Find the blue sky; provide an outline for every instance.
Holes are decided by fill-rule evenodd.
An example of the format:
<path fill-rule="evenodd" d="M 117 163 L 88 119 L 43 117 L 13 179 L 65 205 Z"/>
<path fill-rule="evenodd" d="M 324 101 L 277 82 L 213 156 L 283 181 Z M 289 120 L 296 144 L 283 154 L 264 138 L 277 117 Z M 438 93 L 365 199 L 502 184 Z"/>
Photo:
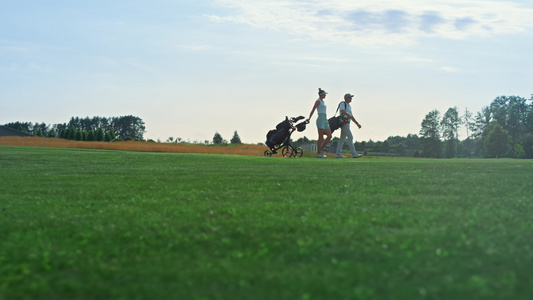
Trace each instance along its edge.
<path fill-rule="evenodd" d="M 466 107 L 475 114 L 499 95 L 515 95 L 528 98 L 533 94 L 533 1 L 423 0 L 341 0 L 333 1 L 291 0 L 276 1 L 234 0 L 198 1 L 194 0 L 108 1 L 12 1 L 0 0 L 0 124 L 18 121 L 28 122 L 63 123 L 73 117 L 134 115 L 144 119 L 147 131 L 144 137 L 164 141 L 170 136 L 192 141 L 212 140 L 216 131 L 229 141 L 236 130 L 245 143 L 264 142 L 266 133 L 286 116 L 309 115 L 319 87 L 327 91 L 328 115 L 332 115 L 345 93 L 354 93 L 353 110 L 363 129 L 353 130 L 356 140 L 382 140 L 395 135 L 418 134 L 421 121 L 430 110 L 437 109 L 442 113 L 456 105 L 462 113 Z M 293 139 L 305 136 L 316 139 L 315 113 L 312 123 L 305 132 L 294 134 Z"/>

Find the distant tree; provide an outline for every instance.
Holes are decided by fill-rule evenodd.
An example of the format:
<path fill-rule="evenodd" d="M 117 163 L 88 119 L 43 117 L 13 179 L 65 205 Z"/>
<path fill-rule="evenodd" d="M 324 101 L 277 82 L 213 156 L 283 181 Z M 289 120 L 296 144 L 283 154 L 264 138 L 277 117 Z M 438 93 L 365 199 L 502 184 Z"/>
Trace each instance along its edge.
<path fill-rule="evenodd" d="M 471 154 L 471 146 L 470 131 L 474 128 L 473 117 L 472 113 L 467 109 L 466 107 L 464 113 L 462 117 L 462 121 L 465 126 L 467 136 L 465 141 L 469 141 L 465 145 L 466 147 L 465 152 L 470 158 Z"/>
<path fill-rule="evenodd" d="M 530 105 L 528 106 L 526 119 L 525 124 L 526 122 L 526 131 L 529 133 L 533 133 L 533 93 L 529 101 L 531 101 Z"/>
<path fill-rule="evenodd" d="M 489 106 L 484 106 L 479 113 L 477 112 L 474 123 L 472 129 L 472 135 L 471 135 L 473 142 L 474 149 L 473 149 L 475 153 L 482 154 L 484 150 L 484 147 L 486 136 L 488 133 L 487 129 L 492 121 L 492 116 L 491 111 Z"/>
<path fill-rule="evenodd" d="M 414 134 L 408 134 L 405 141 L 407 148 L 412 149 L 419 149 L 419 139 L 418 135 Z"/>
<path fill-rule="evenodd" d="M 235 129 L 234 134 L 231 140 L 230 141 L 231 144 L 240 144 L 242 143 L 240 138 L 236 130 Z"/>
<path fill-rule="evenodd" d="M 296 145 L 300 145 L 305 144 L 310 142 L 310 140 L 305 136 L 304 136 L 300 138 L 295 142 Z"/>
<path fill-rule="evenodd" d="M 483 140 L 486 130 L 486 129 L 492 120 L 492 116 L 491 112 L 490 107 L 486 106 L 484 107 L 483 107 L 481 111 L 476 114 L 475 123 L 473 133 L 474 138 L 479 140 Z"/>
<path fill-rule="evenodd" d="M 473 117 L 472 113 L 467 109 L 466 107 L 462 117 L 462 121 L 465 126 L 465 128 L 467 132 L 467 140 L 470 136 L 470 132 L 473 127 Z"/>
<path fill-rule="evenodd" d="M 222 136 L 217 132 L 216 132 L 213 138 L 213 144 L 221 144 L 223 140 Z"/>
<path fill-rule="evenodd" d="M 390 144 L 388 140 L 385 140 L 381 145 L 381 146 L 383 149 L 383 151 L 388 151 L 390 147 Z"/>
<path fill-rule="evenodd" d="M 442 135 L 446 142 L 445 153 L 445 157 L 449 158 L 454 157 L 457 151 L 459 138 L 458 135 L 458 129 L 461 123 L 461 121 L 457 107 L 452 107 L 454 108 L 449 108 L 443 117 L 440 124 L 442 131 Z"/>
<path fill-rule="evenodd" d="M 69 128 L 72 127 L 75 129 L 80 129 L 81 127 L 80 121 L 79 117 L 71 117 L 71 118 L 68 124 Z"/>
<path fill-rule="evenodd" d="M 10 122 L 12 123 L 8 123 L 4 124 L 4 126 L 23 132 L 28 133 L 32 133 L 32 130 L 33 126 L 31 122 L 24 122 L 26 123 L 18 122 Z"/>
<path fill-rule="evenodd" d="M 54 128 L 53 128 L 49 130 L 47 136 L 49 138 L 55 138 L 56 136 L 56 132 Z"/>
<path fill-rule="evenodd" d="M 78 141 L 82 141 L 83 139 L 83 132 L 80 130 L 76 130 L 75 136 L 75 140 Z"/>
<path fill-rule="evenodd" d="M 110 129 L 106 132 L 109 133 L 111 140 L 112 141 L 116 139 L 116 136 L 113 130 L 111 129 Z"/>
<path fill-rule="evenodd" d="M 526 102 L 527 100 L 524 98 L 516 96 L 509 97 L 508 110 L 508 128 L 506 128 L 511 136 L 513 146 L 522 143 L 523 140 L 528 132 L 527 131 L 527 124 L 528 110 L 529 108 Z"/>
<path fill-rule="evenodd" d="M 43 133 L 42 129 L 40 128 L 33 134 L 39 137 L 43 137 L 44 136 Z"/>
<path fill-rule="evenodd" d="M 490 130 L 486 137 L 484 147 L 485 145 L 485 153 L 487 157 L 495 157 L 497 158 L 506 156 L 508 154 L 510 146 L 510 136 L 507 130 L 503 129 L 503 127 L 498 123 L 491 123 L 490 127 L 489 125 Z"/>
<path fill-rule="evenodd" d="M 66 133 L 68 130 L 68 126 L 67 128 L 66 124 L 54 124 L 52 128 L 54 128 L 54 129 L 56 133 L 56 137 L 66 139 Z"/>
<path fill-rule="evenodd" d="M 96 141 L 96 136 L 94 131 L 92 130 L 88 132 L 87 141 Z"/>
<path fill-rule="evenodd" d="M 111 119 L 111 126 L 117 137 L 124 139 L 129 138 L 135 140 L 143 140 L 143 135 L 145 131 L 145 125 L 143 120 L 138 117 L 133 116 L 129 115 L 130 116 L 115 117 Z"/>
<path fill-rule="evenodd" d="M 75 140 L 76 138 L 76 130 L 72 125 L 68 130 L 67 139 L 71 140 Z"/>
<path fill-rule="evenodd" d="M 67 139 L 67 137 L 68 133 L 67 135 L 68 130 L 65 128 L 61 128 L 59 133 L 58 137 L 63 139 Z"/>
<path fill-rule="evenodd" d="M 533 159 L 533 135 L 529 135 L 524 139 L 523 146 L 525 154 L 525 158 Z"/>
<path fill-rule="evenodd" d="M 441 157 L 440 123 L 439 121 L 440 117 L 440 114 L 438 110 L 434 110 L 429 113 L 425 117 L 421 124 L 421 130 L 420 130 L 422 150 L 423 150 L 422 155 L 425 157 Z"/>
<path fill-rule="evenodd" d="M 389 136 L 386 141 L 388 142 L 390 146 L 396 146 L 404 142 L 405 141 L 405 137 L 397 136 Z"/>
<path fill-rule="evenodd" d="M 104 141 L 107 142 L 111 142 L 113 139 L 111 132 L 110 133 L 109 131 L 105 133 Z"/>
<path fill-rule="evenodd" d="M 44 123 L 39 123 L 37 122 L 32 125 L 31 127 L 30 125 L 31 129 L 29 132 L 37 136 L 43 137 L 46 136 L 49 130 L 49 126 L 48 126 Z"/>
<path fill-rule="evenodd" d="M 102 128 L 100 128 L 102 127 L 98 128 L 95 135 L 96 141 L 104 141 L 104 132 Z"/>
<path fill-rule="evenodd" d="M 404 156 L 406 147 L 403 143 L 400 143 L 395 146 L 396 147 L 396 151 L 400 156 Z"/>
<path fill-rule="evenodd" d="M 490 110 L 495 121 L 502 126 L 502 128 L 508 131 L 511 137 L 511 142 L 512 146 L 520 143 L 527 131 L 527 126 L 528 106 L 525 98 L 514 96 L 499 96 L 493 100 L 490 106 Z"/>
<path fill-rule="evenodd" d="M 526 154 L 524 148 L 521 144 L 517 144 L 513 147 L 512 156 L 512 157 L 521 159 L 526 157 Z"/>

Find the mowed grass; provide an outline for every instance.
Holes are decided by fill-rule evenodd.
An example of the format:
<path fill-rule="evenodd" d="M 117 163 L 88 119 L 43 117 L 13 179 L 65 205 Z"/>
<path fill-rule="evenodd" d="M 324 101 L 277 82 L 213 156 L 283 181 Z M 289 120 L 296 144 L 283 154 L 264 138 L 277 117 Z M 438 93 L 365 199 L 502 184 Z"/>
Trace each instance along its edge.
<path fill-rule="evenodd" d="M 533 202 L 533 160 L 486 160 L 374 159 L 339 159 L 291 158 L 177 153 L 147 153 L 120 151 L 0 146 L 0 299 L 484 299 L 531 299 L 533 295 Z"/>

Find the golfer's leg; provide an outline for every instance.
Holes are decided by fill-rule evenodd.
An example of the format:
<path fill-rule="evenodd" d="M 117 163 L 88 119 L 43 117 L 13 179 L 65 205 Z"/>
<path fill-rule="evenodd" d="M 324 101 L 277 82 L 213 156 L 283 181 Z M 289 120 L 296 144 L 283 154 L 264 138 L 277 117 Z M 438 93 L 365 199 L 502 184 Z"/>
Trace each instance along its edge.
<path fill-rule="evenodd" d="M 337 148 L 336 155 L 339 156 L 341 155 L 343 146 L 346 139 L 345 128 L 347 124 L 345 126 L 341 126 L 341 132 L 338 145 Z"/>

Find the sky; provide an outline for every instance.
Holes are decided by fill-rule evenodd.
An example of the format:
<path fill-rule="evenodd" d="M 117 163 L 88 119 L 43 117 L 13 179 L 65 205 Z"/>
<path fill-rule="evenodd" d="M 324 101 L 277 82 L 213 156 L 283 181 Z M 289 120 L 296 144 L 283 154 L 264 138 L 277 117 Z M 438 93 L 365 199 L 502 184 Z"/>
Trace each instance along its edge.
<path fill-rule="evenodd" d="M 303 0 L 113 0 L 55 0 L 0 0 L 0 124 L 12 122 L 66 123 L 73 117 L 114 117 L 132 115 L 142 118 L 146 127 L 144 138 L 165 141 L 170 137 L 192 142 L 212 141 L 216 131 L 229 141 L 236 130 L 244 144 L 265 142 L 267 132 L 287 116 L 308 116 L 317 97 L 318 87 L 329 92 L 325 100 L 330 118 L 346 92 L 355 94 L 352 109 L 362 129 L 352 126 L 355 141 L 384 140 L 391 136 L 419 133 L 422 120 L 432 110 L 438 110 L 443 114 L 451 107 L 476 113 L 498 96 L 519 96 L 529 99 L 533 93 L 533 1 L 469 0 L 337 0 L 325 1 Z M 305 132 L 295 132 L 293 140 L 305 136 L 316 140 L 316 111 Z"/>

